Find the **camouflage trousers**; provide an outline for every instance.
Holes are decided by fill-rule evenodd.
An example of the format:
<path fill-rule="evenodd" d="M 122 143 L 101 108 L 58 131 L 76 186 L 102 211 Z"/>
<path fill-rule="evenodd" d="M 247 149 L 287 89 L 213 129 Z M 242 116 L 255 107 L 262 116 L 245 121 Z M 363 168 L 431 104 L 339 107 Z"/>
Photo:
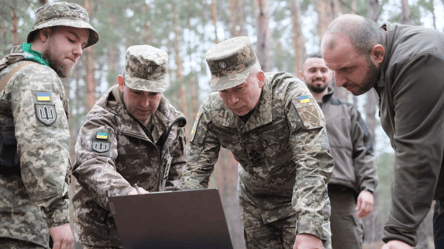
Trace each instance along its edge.
<path fill-rule="evenodd" d="M 243 225 L 244 225 L 244 234 L 247 249 L 292 249 L 294 245 L 296 236 L 295 232 L 297 220 L 297 215 L 292 215 L 286 218 L 281 219 L 271 223 L 265 224 L 263 222 L 260 213 L 260 209 L 252 205 L 248 202 L 240 198 L 240 202 Z M 331 240 L 326 241 L 322 241 L 324 248 L 331 249 Z"/>
<path fill-rule="evenodd" d="M 18 240 L 9 238 L 0 238 L 0 248 L 3 249 L 44 249 L 46 248 L 31 242 Z"/>

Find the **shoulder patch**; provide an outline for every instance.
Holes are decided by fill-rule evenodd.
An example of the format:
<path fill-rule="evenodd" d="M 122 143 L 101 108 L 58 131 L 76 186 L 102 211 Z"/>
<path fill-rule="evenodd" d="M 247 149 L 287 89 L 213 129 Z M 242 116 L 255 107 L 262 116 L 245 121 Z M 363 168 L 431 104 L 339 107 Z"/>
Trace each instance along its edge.
<path fill-rule="evenodd" d="M 320 118 L 319 108 L 317 108 L 317 104 L 316 101 L 310 96 L 304 95 L 293 99 L 292 102 L 298 113 L 303 122 L 304 125 L 308 130 L 322 127 L 321 116 Z"/>
<path fill-rule="evenodd" d="M 91 149 L 99 153 L 103 153 L 109 151 L 111 146 L 110 140 L 109 139 L 109 135 L 108 131 L 102 129 L 100 130 L 96 130 L 92 132 L 91 147 Z"/>
<path fill-rule="evenodd" d="M 198 128 L 198 126 L 202 112 L 203 112 L 203 110 L 202 106 L 201 106 L 197 114 L 192 130 L 190 134 L 190 142 L 193 142 L 196 132 Z"/>
<path fill-rule="evenodd" d="M 53 124 L 57 119 L 57 114 L 55 105 L 52 98 L 52 92 L 48 91 L 39 91 L 33 90 L 32 92 L 32 96 L 35 107 L 35 113 L 38 121 L 42 123 L 47 126 L 49 126 Z"/>

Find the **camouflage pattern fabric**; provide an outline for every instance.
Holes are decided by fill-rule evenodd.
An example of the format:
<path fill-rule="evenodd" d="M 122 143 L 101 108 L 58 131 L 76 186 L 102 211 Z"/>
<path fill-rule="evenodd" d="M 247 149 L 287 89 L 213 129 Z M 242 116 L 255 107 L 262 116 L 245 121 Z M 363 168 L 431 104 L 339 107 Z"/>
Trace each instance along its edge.
<path fill-rule="evenodd" d="M 166 52 L 160 49 L 147 45 L 140 45 L 138 46 L 132 46 L 127 49 L 126 55 L 125 84 L 130 88 L 136 90 L 152 92 L 164 92 L 168 85 L 168 78 L 166 73 L 168 68 L 168 56 Z"/>
<path fill-rule="evenodd" d="M 239 164 L 239 180 L 240 184 L 239 199 L 247 198 L 251 200 L 243 209 L 258 208 L 263 224 L 270 224 L 293 215 L 297 216 L 297 221 L 295 234 L 304 233 L 313 234 L 327 243 L 330 239 L 330 205 L 327 190 L 327 183 L 331 176 L 334 163 L 329 151 L 324 118 L 321 110 L 304 83 L 289 74 L 283 73 L 266 73 L 266 80 L 259 104 L 246 123 L 227 108 L 218 93 L 212 93 L 204 102 L 192 130 L 189 158 L 183 180 L 182 187 L 186 189 L 207 188 L 209 179 L 216 163 L 221 146 L 230 150 Z"/>
<path fill-rule="evenodd" d="M 155 144 L 163 133 L 177 117 L 184 117 L 181 113 L 172 107 L 166 99 L 162 97 L 158 109 L 153 115 L 153 132 L 146 134 L 138 122 L 130 116 L 122 101 L 122 96 L 117 85 L 107 91 L 98 101 L 85 118 L 81 127 L 75 148 L 76 158 L 73 174 L 78 181 L 73 201 L 75 211 L 74 226 L 74 235 L 77 242 L 83 245 L 102 247 L 121 247 L 121 242 L 117 236 L 117 232 L 113 217 L 110 214 L 109 204 L 107 200 L 108 196 L 126 195 L 133 189 L 134 183 L 150 192 L 179 189 L 181 177 L 185 168 L 186 160 L 184 131 L 175 124 L 161 152 Z"/>
<path fill-rule="evenodd" d="M 36 63 L 31 63 L 18 71 L 9 81 L 4 90 L 0 94 L 0 121 L 13 117 L 15 129 L 15 137 L 17 141 L 17 151 L 20 161 L 20 173 L 5 174 L 0 171 L 0 230 L 0 236 L 34 243 L 49 249 L 49 228 L 55 227 L 68 223 L 68 208 L 69 202 L 67 182 L 69 178 L 70 167 L 69 154 L 70 135 L 67 121 L 68 111 L 68 99 L 61 81 L 55 72 L 49 67 Z M 14 60 L 13 64 L 4 60 L 0 68 L 4 68 L 0 73 L 0 81 L 14 67 L 20 64 L 18 54 L 8 56 Z M 18 53 L 23 53 L 18 46 L 14 51 Z"/>
<path fill-rule="evenodd" d="M 249 68 L 256 63 L 257 59 L 248 37 L 243 36 L 232 38 L 217 44 L 209 49 L 206 54 L 206 59 L 212 75 L 210 86 L 212 91 L 219 91 L 234 87 L 243 83 L 249 75 Z"/>
<path fill-rule="evenodd" d="M 84 28 L 89 29 L 90 32 L 88 42 L 85 48 L 89 46 L 93 45 L 98 42 L 99 36 L 97 32 L 89 23 L 89 19 L 87 11 L 81 6 L 75 3 L 56 2 L 54 3 L 48 3 L 37 9 L 36 13 L 35 24 L 33 28 L 30 32 L 27 37 L 27 42 L 30 43 L 35 34 L 37 30 L 48 27 L 61 26 L 67 26 L 77 28 Z"/>

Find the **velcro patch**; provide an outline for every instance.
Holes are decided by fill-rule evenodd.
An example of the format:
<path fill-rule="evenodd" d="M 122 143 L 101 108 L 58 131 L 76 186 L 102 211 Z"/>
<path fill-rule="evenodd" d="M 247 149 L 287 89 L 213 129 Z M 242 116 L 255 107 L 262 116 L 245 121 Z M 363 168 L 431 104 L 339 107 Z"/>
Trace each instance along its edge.
<path fill-rule="evenodd" d="M 99 153 L 103 153 L 109 151 L 111 146 L 111 144 L 109 140 L 109 135 L 108 131 L 104 130 L 105 129 L 101 129 L 99 130 L 93 131 L 92 136 L 91 149 Z"/>
<path fill-rule="evenodd" d="M 51 101 L 51 97 L 49 92 L 36 92 L 38 93 L 34 93 L 36 94 L 36 98 L 38 102 L 47 102 Z"/>
<path fill-rule="evenodd" d="M 316 102 L 314 100 L 307 96 L 300 96 L 300 97 L 293 99 L 292 102 L 298 113 L 303 122 L 304 125 L 306 129 L 313 129 L 322 127 L 323 123 L 322 125 L 320 114 L 319 114 Z M 303 98 L 301 100 L 301 97 L 305 97 Z"/>
<path fill-rule="evenodd" d="M 48 126 L 52 125 L 57 119 L 57 114 L 55 106 L 55 104 L 35 104 L 35 110 L 38 121 Z"/>

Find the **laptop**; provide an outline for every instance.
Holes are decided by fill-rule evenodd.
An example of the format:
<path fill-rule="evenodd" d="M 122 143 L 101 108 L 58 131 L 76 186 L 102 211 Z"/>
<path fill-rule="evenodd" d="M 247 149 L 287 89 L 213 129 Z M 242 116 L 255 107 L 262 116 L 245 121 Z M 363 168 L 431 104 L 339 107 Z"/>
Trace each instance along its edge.
<path fill-rule="evenodd" d="M 165 192 L 155 192 L 144 195 L 137 195 L 109 197 L 110 206 L 117 228 L 124 249 L 155 248 L 178 248 L 201 249 L 233 249 L 232 244 L 224 212 L 219 194 L 218 189 L 200 189 L 196 190 L 188 190 Z"/>

